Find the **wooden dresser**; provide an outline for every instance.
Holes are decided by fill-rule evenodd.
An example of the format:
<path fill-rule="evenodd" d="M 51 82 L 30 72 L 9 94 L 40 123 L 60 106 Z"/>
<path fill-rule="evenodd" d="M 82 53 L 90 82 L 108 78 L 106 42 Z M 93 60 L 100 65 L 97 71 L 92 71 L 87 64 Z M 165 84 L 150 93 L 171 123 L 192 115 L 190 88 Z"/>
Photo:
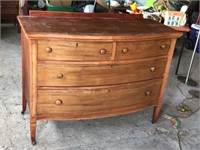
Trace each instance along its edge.
<path fill-rule="evenodd" d="M 19 3 L 18 5 L 19 1 L 17 0 L 13 0 L 15 1 L 9 0 L 11 1 L 1 1 L 1 22 L 12 23 L 14 23 L 15 26 L 17 23 L 17 19 L 18 11 Z"/>
<path fill-rule="evenodd" d="M 20 32 L 19 23 L 18 25 L 17 17 L 19 13 L 19 0 L 4 0 L 0 2 L 1 6 L 1 23 L 12 23 L 16 26 L 17 25 L 18 32 Z"/>
<path fill-rule="evenodd" d="M 99 118 L 124 114 L 133 112 L 152 107 L 154 108 L 153 121 L 154 123 L 158 118 L 166 85 L 175 44 L 176 38 L 182 36 L 179 32 L 151 20 L 136 19 L 132 16 L 122 15 L 103 14 L 99 15 L 83 14 L 80 15 L 71 13 L 67 14 L 61 13 L 60 18 L 58 14 L 53 17 L 47 16 L 34 15 L 27 17 L 18 17 L 22 30 L 23 78 L 23 114 L 26 109 L 26 102 L 28 102 L 30 111 L 30 117 L 31 139 L 33 144 L 35 144 L 36 124 L 36 120 L 73 120 Z"/>

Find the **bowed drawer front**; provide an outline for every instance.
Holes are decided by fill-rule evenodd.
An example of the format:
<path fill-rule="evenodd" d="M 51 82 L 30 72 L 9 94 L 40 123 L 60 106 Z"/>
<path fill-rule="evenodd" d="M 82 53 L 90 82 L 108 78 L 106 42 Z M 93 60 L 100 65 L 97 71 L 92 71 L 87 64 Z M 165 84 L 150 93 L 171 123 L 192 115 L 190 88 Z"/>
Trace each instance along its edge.
<path fill-rule="evenodd" d="M 128 83 L 163 77 L 167 59 L 152 59 L 154 60 L 143 61 L 134 63 L 114 64 L 101 65 L 99 64 L 91 65 L 93 64 L 85 65 L 74 65 L 70 64 L 66 65 L 61 64 L 57 65 L 47 64 L 39 64 L 38 67 L 38 86 L 91 86 L 106 85 L 117 84 Z"/>
<path fill-rule="evenodd" d="M 141 58 L 145 58 L 158 56 L 167 55 L 169 51 L 170 45 L 170 40 L 168 39 L 166 40 L 160 40 L 148 41 L 130 42 L 121 42 L 117 43 L 117 49 L 116 56 L 116 60 L 128 60 Z"/>
<path fill-rule="evenodd" d="M 126 109 L 133 107 L 140 107 L 151 106 L 155 105 L 157 100 L 159 96 L 159 91 L 161 86 L 162 80 L 158 79 L 159 80 L 153 80 L 135 84 L 124 85 L 104 87 L 102 88 L 98 87 L 92 88 L 82 88 L 84 89 L 76 88 L 78 89 L 73 88 L 69 88 L 66 90 L 38 90 L 38 97 L 37 114 L 41 116 L 44 115 L 53 115 L 55 114 L 57 118 L 62 114 L 71 114 L 77 116 L 79 114 L 83 114 L 79 118 L 84 117 L 82 118 L 92 117 L 92 115 L 96 114 L 100 117 L 104 116 L 109 114 L 111 110 L 114 111 Z"/>
<path fill-rule="evenodd" d="M 100 14 L 100 16 L 107 16 L 107 18 L 95 18 L 81 17 L 77 18 L 54 17 L 29 17 L 19 17 L 19 21 L 22 28 L 22 62 L 23 106 L 22 114 L 25 112 L 27 101 L 29 105 L 30 113 L 31 141 L 35 143 L 36 129 L 36 122 L 39 120 L 73 120 L 97 118 L 120 115 L 138 111 L 147 108 L 154 107 L 153 122 L 157 120 L 160 112 L 165 89 L 176 40 L 180 33 L 175 31 L 170 28 L 150 20 L 130 19 L 125 18 L 135 16 L 133 15 L 124 15 L 120 14 L 120 19 L 109 18 L 107 14 Z M 82 17 L 88 14 L 81 14 Z M 74 15 L 72 13 L 64 15 Z"/>
<path fill-rule="evenodd" d="M 41 60 L 60 60 L 67 61 L 65 60 L 72 61 L 85 61 L 104 60 L 109 60 L 111 59 L 112 51 L 112 43 L 110 42 L 90 42 L 70 41 L 64 41 L 44 40 L 40 40 L 42 41 L 38 41 L 38 59 Z"/>

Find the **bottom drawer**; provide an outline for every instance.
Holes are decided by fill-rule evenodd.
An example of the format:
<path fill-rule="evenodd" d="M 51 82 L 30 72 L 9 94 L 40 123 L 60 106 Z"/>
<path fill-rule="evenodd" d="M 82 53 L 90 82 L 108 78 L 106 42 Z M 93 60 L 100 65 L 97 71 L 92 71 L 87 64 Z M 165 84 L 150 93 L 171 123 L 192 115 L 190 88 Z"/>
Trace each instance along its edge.
<path fill-rule="evenodd" d="M 37 113 L 38 116 L 51 116 L 55 119 L 81 119 L 98 118 L 102 117 L 118 115 L 127 113 L 139 110 L 147 107 L 154 106 L 158 100 L 159 95 L 162 81 L 160 78 L 155 80 L 147 81 L 139 83 L 132 84 L 102 87 L 78 88 L 70 88 L 63 90 L 38 90 Z"/>

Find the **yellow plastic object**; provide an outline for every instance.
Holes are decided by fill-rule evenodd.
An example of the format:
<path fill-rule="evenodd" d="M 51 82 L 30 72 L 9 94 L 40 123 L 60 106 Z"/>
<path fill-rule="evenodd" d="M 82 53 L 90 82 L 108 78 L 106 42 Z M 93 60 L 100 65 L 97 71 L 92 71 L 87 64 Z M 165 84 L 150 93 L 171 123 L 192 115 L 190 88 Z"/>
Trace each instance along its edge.
<path fill-rule="evenodd" d="M 130 7 L 132 11 L 129 13 L 134 14 L 141 14 L 142 12 L 142 10 L 137 9 L 137 5 L 136 2 L 131 5 L 130 6 Z"/>
<path fill-rule="evenodd" d="M 130 6 L 131 10 L 133 11 L 137 9 L 137 5 L 136 2 L 131 5 Z"/>

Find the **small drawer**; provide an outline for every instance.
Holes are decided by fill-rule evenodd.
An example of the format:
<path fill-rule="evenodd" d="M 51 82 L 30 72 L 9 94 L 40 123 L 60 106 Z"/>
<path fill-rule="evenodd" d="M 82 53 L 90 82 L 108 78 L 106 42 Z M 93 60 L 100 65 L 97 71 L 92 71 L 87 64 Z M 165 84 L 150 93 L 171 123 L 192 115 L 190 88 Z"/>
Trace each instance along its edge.
<path fill-rule="evenodd" d="M 92 64 L 84 65 L 78 65 L 74 64 L 64 65 L 59 64 L 55 65 L 49 64 L 38 64 L 38 86 L 88 86 L 105 85 L 114 84 L 127 83 L 139 81 L 156 78 L 163 77 L 167 60 L 168 59 L 154 59 L 152 60 L 144 61 L 135 63 L 123 64 L 118 64 L 96 65 Z"/>
<path fill-rule="evenodd" d="M 56 60 L 75 61 L 83 61 L 104 60 L 109 60 L 111 59 L 112 51 L 112 43 L 106 42 L 82 42 L 76 41 L 78 42 L 66 41 L 54 41 L 46 40 L 48 41 L 41 40 L 43 41 L 38 41 L 38 59 L 41 60 Z"/>
<path fill-rule="evenodd" d="M 87 118 L 108 116 L 115 115 L 118 113 L 127 113 L 135 110 L 139 108 L 143 108 L 152 106 L 156 104 L 158 100 L 162 81 L 160 78 L 156 80 L 152 80 L 133 84 L 113 86 L 110 86 L 102 88 L 97 87 L 86 89 L 88 88 L 82 88 L 84 89 L 78 88 L 79 89 L 73 88 L 74 89 L 69 88 L 65 90 L 38 90 L 37 113 L 39 115 L 54 115 L 55 118 L 58 114 L 63 115 L 67 114 L 71 117 L 78 118 Z"/>
<path fill-rule="evenodd" d="M 129 60 L 141 58 L 154 57 L 156 56 L 167 55 L 170 47 L 170 40 L 154 40 L 156 41 L 151 41 L 133 42 L 121 42 L 117 43 L 116 56 L 116 60 Z"/>

